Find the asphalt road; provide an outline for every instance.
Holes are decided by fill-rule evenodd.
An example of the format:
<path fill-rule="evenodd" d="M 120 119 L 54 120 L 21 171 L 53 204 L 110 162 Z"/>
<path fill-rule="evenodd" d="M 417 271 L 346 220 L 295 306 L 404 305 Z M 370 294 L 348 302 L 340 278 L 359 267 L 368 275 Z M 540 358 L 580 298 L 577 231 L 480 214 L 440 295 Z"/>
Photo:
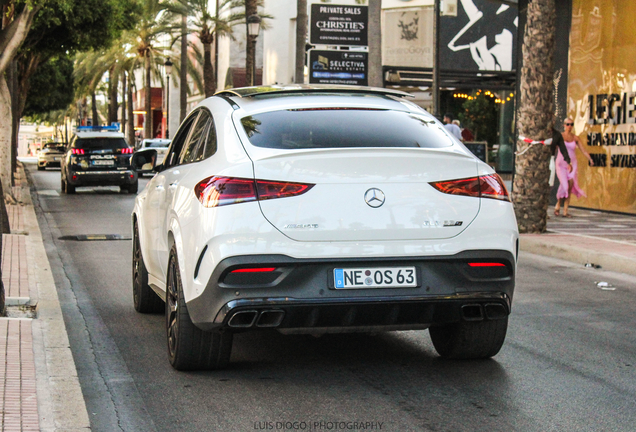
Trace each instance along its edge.
<path fill-rule="evenodd" d="M 142 315 L 135 312 L 132 303 L 130 217 L 135 197 L 110 188 L 79 189 L 77 195 L 60 195 L 60 170 L 36 171 L 34 165 L 26 165 L 36 188 L 32 194 L 58 290 L 76 364 L 94 431 L 176 431 L 337 430 L 428 431 L 632 431 L 636 429 L 636 278 L 527 254 L 520 256 L 517 287 L 506 343 L 495 359 L 483 361 L 443 361 L 436 355 L 426 331 L 385 333 L 375 335 L 285 336 L 276 333 L 240 334 L 235 337 L 230 368 L 215 372 L 186 373 L 174 371 L 168 364 L 163 315 Z M 125 239 L 110 241 L 63 240 L 59 237 L 87 234 L 118 234 Z M 615 290 L 601 290 L 595 282 L 609 282 Z"/>

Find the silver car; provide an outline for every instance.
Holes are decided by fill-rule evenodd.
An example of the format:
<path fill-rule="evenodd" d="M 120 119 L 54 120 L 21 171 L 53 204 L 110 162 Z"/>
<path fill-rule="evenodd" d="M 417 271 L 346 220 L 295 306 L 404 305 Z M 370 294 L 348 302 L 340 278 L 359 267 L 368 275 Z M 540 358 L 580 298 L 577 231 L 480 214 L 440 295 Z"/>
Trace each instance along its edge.
<path fill-rule="evenodd" d="M 38 170 L 44 170 L 48 167 L 53 166 L 59 167 L 62 159 L 64 155 L 65 148 L 64 144 L 59 143 L 55 142 L 50 142 L 45 144 L 38 154 Z"/>

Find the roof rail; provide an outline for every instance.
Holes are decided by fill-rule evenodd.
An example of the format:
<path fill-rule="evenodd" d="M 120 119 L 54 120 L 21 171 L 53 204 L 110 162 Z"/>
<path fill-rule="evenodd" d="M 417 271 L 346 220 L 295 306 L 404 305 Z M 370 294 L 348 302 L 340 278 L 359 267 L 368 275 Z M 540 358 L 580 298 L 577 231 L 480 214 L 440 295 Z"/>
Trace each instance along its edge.
<path fill-rule="evenodd" d="M 248 87 L 228 89 L 217 92 L 215 96 L 227 97 L 232 96 L 241 98 L 261 96 L 285 94 L 318 93 L 346 93 L 371 94 L 400 97 L 414 97 L 412 94 L 392 89 L 372 87 L 337 85 L 301 84 L 294 84 L 290 85 L 283 85 L 261 86 Z"/>

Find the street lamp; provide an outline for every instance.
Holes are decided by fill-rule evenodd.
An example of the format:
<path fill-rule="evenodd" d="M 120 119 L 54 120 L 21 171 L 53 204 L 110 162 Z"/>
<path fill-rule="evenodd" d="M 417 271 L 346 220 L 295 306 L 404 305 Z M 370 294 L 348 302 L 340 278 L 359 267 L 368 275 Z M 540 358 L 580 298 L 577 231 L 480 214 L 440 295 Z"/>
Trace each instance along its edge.
<path fill-rule="evenodd" d="M 173 64 L 169 58 L 167 58 L 164 64 L 166 75 L 167 84 L 166 87 L 166 138 L 169 138 L 169 93 L 170 91 L 169 86 L 169 82 Z"/>
<path fill-rule="evenodd" d="M 252 85 L 256 85 L 256 40 L 260 31 L 261 20 L 262 20 L 260 16 L 256 14 L 250 15 L 247 19 L 248 30 L 248 34 L 251 40 L 252 46 L 252 72 L 251 70 L 252 77 L 251 81 Z"/>

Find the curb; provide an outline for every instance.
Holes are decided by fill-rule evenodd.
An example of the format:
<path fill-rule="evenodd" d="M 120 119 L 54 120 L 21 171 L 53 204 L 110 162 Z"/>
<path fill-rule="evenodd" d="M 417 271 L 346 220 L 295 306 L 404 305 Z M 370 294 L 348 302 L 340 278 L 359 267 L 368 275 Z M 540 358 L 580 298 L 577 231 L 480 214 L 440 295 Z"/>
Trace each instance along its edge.
<path fill-rule="evenodd" d="M 30 290 L 32 298 L 31 304 L 37 306 L 37 319 L 32 320 L 33 336 L 33 345 L 36 373 L 36 386 L 40 427 L 40 431 L 90 431 L 90 422 L 72 354 L 55 284 L 30 194 L 30 189 L 26 186 L 23 195 L 24 228 L 27 233 L 26 246 Z"/>
<path fill-rule="evenodd" d="M 564 246 L 557 241 L 552 241 L 549 239 L 550 235 L 542 234 L 538 235 L 520 235 L 520 250 L 540 255 L 564 260 L 583 265 L 587 263 L 591 263 L 601 266 L 603 270 L 607 270 L 636 276 L 636 257 L 632 258 L 602 250 L 597 250 L 569 245 Z M 619 243 L 608 239 L 597 238 L 596 241 L 605 242 L 609 248 Z"/>

